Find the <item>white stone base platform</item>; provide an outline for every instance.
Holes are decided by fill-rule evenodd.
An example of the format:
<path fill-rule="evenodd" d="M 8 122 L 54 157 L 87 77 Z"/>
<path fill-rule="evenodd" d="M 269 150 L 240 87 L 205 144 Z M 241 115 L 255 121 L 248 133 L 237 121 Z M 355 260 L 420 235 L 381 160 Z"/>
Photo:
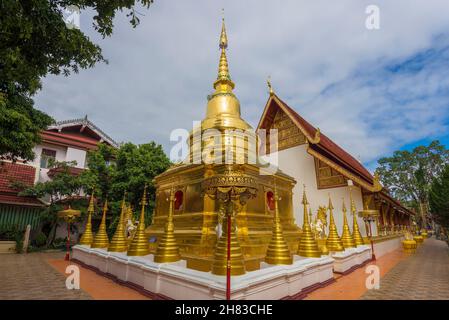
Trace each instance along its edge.
<path fill-rule="evenodd" d="M 214 275 L 209 272 L 203 272 L 186 268 L 186 262 L 182 260 L 174 263 L 154 263 L 152 254 L 142 257 L 130 257 L 123 253 L 108 252 L 103 249 L 92 249 L 86 246 L 76 245 L 73 249 L 73 260 L 117 281 L 141 291 L 156 299 L 187 299 L 191 300 L 200 299 L 225 299 L 226 283 L 226 277 Z M 295 256 L 293 265 L 271 265 L 261 262 L 261 269 L 252 271 L 240 276 L 233 276 L 231 280 L 231 298 L 238 300 L 295 299 L 303 298 L 308 292 L 334 281 L 333 274 L 333 266 L 334 260 L 327 255 L 320 258 L 306 258 Z"/>
<path fill-rule="evenodd" d="M 402 248 L 402 241 L 406 238 L 401 234 L 397 234 L 399 235 L 393 235 L 376 238 L 374 238 L 374 253 L 377 259 L 384 255 L 391 252 Z"/>
<path fill-rule="evenodd" d="M 354 248 L 345 249 L 345 250 L 341 252 L 334 252 L 329 255 L 334 259 L 333 268 L 335 273 L 347 274 L 351 272 L 355 269 L 365 264 L 371 260 L 371 250 L 370 246 L 366 245 L 361 245 Z"/>

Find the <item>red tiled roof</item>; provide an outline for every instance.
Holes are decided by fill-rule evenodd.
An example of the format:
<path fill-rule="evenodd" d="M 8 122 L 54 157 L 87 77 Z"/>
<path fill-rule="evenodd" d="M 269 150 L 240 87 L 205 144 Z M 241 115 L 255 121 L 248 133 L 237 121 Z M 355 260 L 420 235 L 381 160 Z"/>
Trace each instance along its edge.
<path fill-rule="evenodd" d="M 42 202 L 35 198 L 31 197 L 25 197 L 12 194 L 6 194 L 0 193 L 0 203 L 5 204 L 21 205 L 30 206 L 45 206 Z"/>
<path fill-rule="evenodd" d="M 42 202 L 34 197 L 29 197 L 19 196 L 18 193 L 22 190 L 17 190 L 11 186 L 14 182 L 18 182 L 23 184 L 26 187 L 32 186 L 34 184 L 36 169 L 31 166 L 22 164 L 6 162 L 0 162 L 0 203 L 13 204 L 27 205 L 38 206 L 43 206 Z"/>
<path fill-rule="evenodd" d="M 320 141 L 316 144 L 310 144 L 310 147 L 329 158 L 346 169 L 356 174 L 371 184 L 373 183 L 373 177 L 369 171 L 358 161 L 334 142 L 324 134 L 320 132 Z M 289 115 L 295 119 L 301 126 L 305 130 L 307 135 L 311 137 L 315 136 L 317 129 L 286 104 L 285 102 L 275 95 L 275 97 L 283 104 L 283 108 L 288 111 Z M 276 98 L 272 100 L 268 108 L 276 107 L 272 104 L 277 104 Z"/>
<path fill-rule="evenodd" d="M 46 131 L 41 132 L 41 137 L 43 141 L 48 143 L 65 146 L 71 146 L 76 148 L 85 149 L 89 150 L 98 148 L 98 144 L 100 141 L 95 139 L 84 136 L 71 133 L 61 132 L 56 132 L 48 130 L 44 130 Z"/>
<path fill-rule="evenodd" d="M 0 162 L 0 192 L 10 192 L 17 193 L 17 190 L 11 187 L 11 183 L 18 182 L 22 183 L 26 186 L 31 186 L 34 184 L 36 169 L 31 166 L 22 164 L 5 162 Z"/>

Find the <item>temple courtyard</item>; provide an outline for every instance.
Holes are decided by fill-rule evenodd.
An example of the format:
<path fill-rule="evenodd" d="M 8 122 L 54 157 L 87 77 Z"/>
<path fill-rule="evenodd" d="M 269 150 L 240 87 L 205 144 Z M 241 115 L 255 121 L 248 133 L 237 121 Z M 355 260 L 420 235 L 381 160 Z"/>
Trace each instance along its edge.
<path fill-rule="evenodd" d="M 434 299 L 449 299 L 449 247 L 445 242 L 429 238 L 418 249 L 417 254 L 410 255 L 403 253 L 402 249 L 391 252 L 378 259 L 375 263 L 379 268 L 381 277 L 379 290 L 367 290 L 365 284 L 367 276 L 365 266 L 345 275 L 333 275 L 336 281 L 325 287 L 309 293 L 305 299 L 318 300 L 325 299 L 340 300 L 344 299 L 352 300 L 361 299 L 370 300 L 401 299 L 405 300 Z M 3 254 L 0 258 L 0 300 L 35 299 L 60 299 L 85 300 L 89 299 L 110 300 L 118 299 L 129 300 L 149 299 L 150 298 L 131 288 L 119 284 L 112 279 L 102 276 L 89 269 L 80 267 L 80 290 L 67 290 L 65 284 L 66 280 L 65 269 L 69 263 L 63 260 L 64 252 L 47 252 L 43 253 L 15 254 Z"/>

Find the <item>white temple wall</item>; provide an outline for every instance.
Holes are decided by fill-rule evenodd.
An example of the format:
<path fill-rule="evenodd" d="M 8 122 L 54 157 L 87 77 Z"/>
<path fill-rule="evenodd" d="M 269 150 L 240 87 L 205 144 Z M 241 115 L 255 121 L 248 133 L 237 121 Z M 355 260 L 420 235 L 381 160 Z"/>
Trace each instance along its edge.
<path fill-rule="evenodd" d="M 345 187 L 318 189 L 317 184 L 314 158 L 306 151 L 307 145 L 301 145 L 280 151 L 278 155 L 279 168 L 285 173 L 295 178 L 297 183 L 293 190 L 293 205 L 296 224 L 302 227 L 303 221 L 303 207 L 302 203 L 303 186 L 305 183 L 306 187 L 307 197 L 314 216 L 315 216 L 319 206 L 327 206 L 329 194 L 331 196 L 334 208 L 334 216 L 338 231 L 341 236 L 343 222 L 342 207 L 342 198 L 344 198 L 347 210 L 347 215 L 349 224 L 352 232 L 352 216 L 350 213 L 350 207 L 349 188 Z M 362 210 L 363 206 L 361 189 L 354 185 L 352 195 L 356 206 L 357 212 Z M 366 236 L 365 225 L 362 218 L 357 217 L 360 230 L 362 236 Z"/>

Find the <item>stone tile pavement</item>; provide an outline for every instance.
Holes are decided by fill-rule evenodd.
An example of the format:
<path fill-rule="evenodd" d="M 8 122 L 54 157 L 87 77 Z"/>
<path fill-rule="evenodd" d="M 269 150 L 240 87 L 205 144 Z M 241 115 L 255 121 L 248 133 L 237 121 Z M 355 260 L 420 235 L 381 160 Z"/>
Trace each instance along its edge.
<path fill-rule="evenodd" d="M 22 300 L 20 299 L 35 300 L 52 299 L 59 300 L 70 299 L 80 300 L 92 299 L 84 290 L 68 290 L 65 285 L 65 276 L 50 266 L 47 262 L 48 259 L 63 259 L 65 253 L 61 252 L 51 252 L 47 253 L 11 254 L 0 254 L 0 300 Z"/>
<path fill-rule="evenodd" d="M 423 299 L 442 300 L 449 300 L 449 246 L 444 242 L 431 238 L 426 240 L 418 249 L 417 253 L 400 262 L 380 280 L 380 289 L 368 291 L 360 298 L 366 300 L 370 299 L 385 300 L 419 300 Z"/>

